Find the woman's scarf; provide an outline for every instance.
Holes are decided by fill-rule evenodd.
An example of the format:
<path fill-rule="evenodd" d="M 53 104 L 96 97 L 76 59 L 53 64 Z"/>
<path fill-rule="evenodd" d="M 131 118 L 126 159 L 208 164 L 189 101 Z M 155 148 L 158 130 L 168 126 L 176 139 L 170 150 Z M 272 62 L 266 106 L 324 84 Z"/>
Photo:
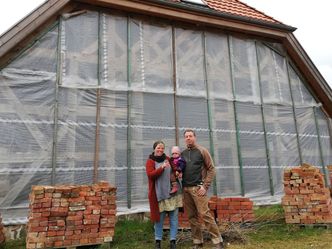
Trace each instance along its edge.
<path fill-rule="evenodd" d="M 149 158 L 152 159 L 152 160 L 157 162 L 160 163 L 166 160 L 166 154 L 164 153 L 160 156 L 155 156 L 154 153 L 154 151 L 150 156 L 149 154 Z"/>

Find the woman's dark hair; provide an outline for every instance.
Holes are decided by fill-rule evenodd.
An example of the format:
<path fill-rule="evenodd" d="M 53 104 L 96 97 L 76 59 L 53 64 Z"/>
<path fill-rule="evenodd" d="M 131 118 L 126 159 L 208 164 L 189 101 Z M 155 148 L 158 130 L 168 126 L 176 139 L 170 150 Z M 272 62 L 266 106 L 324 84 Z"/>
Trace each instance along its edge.
<path fill-rule="evenodd" d="M 163 144 L 165 148 L 165 143 L 163 141 L 159 140 L 155 142 L 154 141 L 153 147 L 153 151 L 158 145 L 159 144 Z"/>

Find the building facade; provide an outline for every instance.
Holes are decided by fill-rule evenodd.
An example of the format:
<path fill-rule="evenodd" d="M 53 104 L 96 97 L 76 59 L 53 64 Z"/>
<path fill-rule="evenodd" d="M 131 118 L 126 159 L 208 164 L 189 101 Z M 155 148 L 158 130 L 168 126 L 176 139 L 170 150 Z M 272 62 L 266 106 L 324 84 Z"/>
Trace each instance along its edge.
<path fill-rule="evenodd" d="M 192 128 L 196 131 L 199 143 L 210 149 L 217 169 L 217 177 L 209 193 L 221 196 L 248 196 L 258 204 L 277 203 L 283 194 L 283 169 L 305 163 L 316 165 L 325 173 L 327 165 L 332 165 L 331 124 L 329 102 L 319 95 L 297 58 L 290 51 L 289 44 L 273 35 L 258 35 L 257 31 L 243 32 L 235 25 L 232 30 L 211 25 L 196 25 L 192 22 L 167 18 L 167 13 L 157 16 L 132 10 L 139 4 L 155 7 L 162 3 L 161 7 L 166 11 L 172 7 L 181 15 L 186 14 L 178 6 L 205 10 L 206 6 L 192 6 L 188 3 L 165 1 L 122 1 L 134 5 L 126 9 L 116 7 L 114 2 L 107 6 L 101 1 L 102 6 L 89 5 L 89 1 L 77 1 L 86 3 L 77 4 L 68 10 L 63 7 L 55 10 L 62 15 L 46 24 L 45 28 L 2 66 L 0 73 L 0 159 L 0 207 L 4 220 L 12 223 L 11 216 L 24 219 L 28 204 L 28 195 L 32 185 L 77 184 L 89 184 L 96 181 L 105 180 L 116 185 L 119 212 L 138 212 L 148 210 L 145 162 L 152 150 L 153 141 L 161 139 L 165 141 L 167 153 L 174 144 L 184 147 L 182 135 L 185 128 Z M 291 33 L 290 27 L 280 25 L 285 33 Z"/>

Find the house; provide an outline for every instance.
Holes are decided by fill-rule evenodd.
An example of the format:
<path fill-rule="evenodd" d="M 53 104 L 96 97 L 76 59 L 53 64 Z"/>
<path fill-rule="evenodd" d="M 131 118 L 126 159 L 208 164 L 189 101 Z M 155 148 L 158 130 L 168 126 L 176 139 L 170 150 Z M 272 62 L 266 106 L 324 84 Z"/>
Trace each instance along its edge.
<path fill-rule="evenodd" d="M 332 91 L 293 34 L 295 29 L 237 0 L 48 0 L 0 37 L 0 212 L 5 223 L 24 222 L 28 206 L 28 195 L 32 185 L 85 184 L 105 180 L 116 185 L 118 211 L 123 213 L 147 211 L 147 178 L 145 172 L 145 162 L 152 149 L 153 141 L 163 138 L 169 150 L 172 145 L 184 146 L 182 135 L 185 128 L 195 128 L 200 143 L 210 149 L 217 169 L 217 178 L 209 192 L 222 196 L 244 196 L 252 198 L 257 204 L 278 203 L 283 193 L 282 173 L 284 169 L 306 162 L 318 166 L 324 174 L 327 165 L 332 164 L 331 129 L 332 105 Z"/>

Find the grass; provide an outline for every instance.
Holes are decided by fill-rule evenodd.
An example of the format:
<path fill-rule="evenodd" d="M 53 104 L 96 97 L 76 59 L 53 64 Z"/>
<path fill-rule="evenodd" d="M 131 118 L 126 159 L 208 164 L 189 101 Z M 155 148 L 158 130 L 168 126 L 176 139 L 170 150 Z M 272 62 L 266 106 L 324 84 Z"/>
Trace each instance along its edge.
<path fill-rule="evenodd" d="M 224 226 L 220 226 L 222 232 L 225 240 L 228 244 L 227 249 L 332 249 L 332 229 L 321 228 L 317 227 L 309 228 L 302 228 L 297 225 L 293 225 L 285 224 L 283 216 L 283 211 L 281 205 L 274 205 L 272 206 L 255 208 L 255 213 L 256 221 L 250 225 L 240 224 L 235 224 Z M 130 248 L 143 249 L 154 248 L 153 227 L 152 223 L 148 221 L 130 220 L 121 220 L 116 223 L 114 241 L 109 244 L 99 245 L 101 246 L 79 247 L 86 249 L 105 249 L 109 248 L 124 249 Z M 177 249 L 188 249 L 192 246 L 191 242 L 190 231 L 179 231 Z M 24 238 L 23 240 L 8 241 L 1 249 L 21 249 L 25 248 Z M 165 238 L 162 243 L 163 248 L 169 248 L 168 239 L 168 231 L 165 231 Z M 206 237 L 205 249 L 212 248 L 212 245 L 206 233 Z"/>
<path fill-rule="evenodd" d="M 257 249 L 259 248 L 270 249 L 332 249 L 332 229 L 328 229 L 325 227 L 301 227 L 298 225 L 285 224 L 284 219 L 284 215 L 282 207 L 279 205 L 274 205 L 272 206 L 257 208 L 255 212 L 256 221 L 253 223 L 251 228 L 242 231 L 246 239 L 246 243 L 244 244 L 231 243 L 228 247 L 230 249 Z"/>
<path fill-rule="evenodd" d="M 136 220 L 123 220 L 118 222 L 117 222 L 115 231 L 114 240 L 111 244 L 112 246 L 111 248 L 123 249 L 132 248 L 153 248 L 154 242 L 154 238 L 153 236 L 154 232 L 152 223 L 147 221 L 143 222 L 139 222 Z"/>
<path fill-rule="evenodd" d="M 4 244 L 0 245 L 0 249 L 25 249 L 25 241 L 24 239 L 20 239 L 18 240 L 10 240 L 5 242 Z"/>
<path fill-rule="evenodd" d="M 332 249 L 332 232 L 330 229 L 320 228 L 300 228 L 299 226 L 282 224 L 278 225 L 270 225 L 264 226 L 264 228 L 258 230 L 252 231 L 247 234 L 248 238 L 246 243 L 241 245 L 239 244 L 232 244 L 227 248 L 232 249 L 255 249 L 259 248 L 274 249 L 304 249 L 308 248 L 313 249 Z"/>

